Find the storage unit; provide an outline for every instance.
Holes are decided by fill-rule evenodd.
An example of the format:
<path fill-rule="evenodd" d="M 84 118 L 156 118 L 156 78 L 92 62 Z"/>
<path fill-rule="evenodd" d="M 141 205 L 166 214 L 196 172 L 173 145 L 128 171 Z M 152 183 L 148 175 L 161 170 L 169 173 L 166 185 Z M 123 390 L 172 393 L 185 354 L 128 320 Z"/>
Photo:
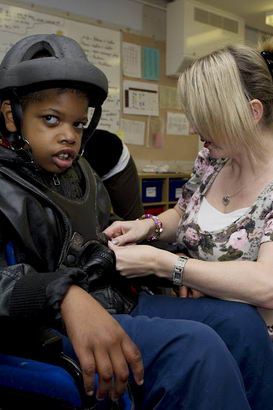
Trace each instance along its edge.
<path fill-rule="evenodd" d="M 161 213 L 165 210 L 164 206 L 152 206 L 154 207 L 149 206 L 145 206 L 144 210 L 145 214 L 150 214 L 155 215 L 155 216 L 160 214 Z"/>
<path fill-rule="evenodd" d="M 162 195 L 163 179 L 155 179 L 149 178 L 151 179 L 143 179 L 142 182 L 142 190 L 141 188 L 142 196 L 142 202 L 144 203 L 157 202 L 161 202 L 162 200 Z"/>
<path fill-rule="evenodd" d="M 176 203 L 181 193 L 182 185 L 189 179 L 189 175 L 182 173 L 140 173 L 139 176 L 140 187 L 140 191 L 142 194 L 142 200 L 145 211 L 145 213 L 150 213 L 156 215 L 160 213 L 169 208 L 173 207 Z"/>
<path fill-rule="evenodd" d="M 169 201 L 177 201 L 180 197 L 182 192 L 182 188 L 183 186 L 187 181 L 187 179 L 177 178 L 169 178 Z"/>

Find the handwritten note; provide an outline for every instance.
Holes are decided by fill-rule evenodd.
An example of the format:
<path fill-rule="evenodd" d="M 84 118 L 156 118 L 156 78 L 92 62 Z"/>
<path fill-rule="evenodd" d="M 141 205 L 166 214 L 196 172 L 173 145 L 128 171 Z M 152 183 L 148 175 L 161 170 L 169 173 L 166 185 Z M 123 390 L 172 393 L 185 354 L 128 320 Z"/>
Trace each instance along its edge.
<path fill-rule="evenodd" d="M 12 45 L 25 36 L 33 34 L 56 33 L 64 30 L 65 22 L 63 18 L 42 13 L 35 12 L 21 8 L 4 5 L 0 5 L 0 61 L 7 51 Z"/>
<path fill-rule="evenodd" d="M 103 112 L 101 122 L 106 129 L 114 132 L 120 128 L 120 32 L 71 20 L 60 17 L 12 6 L 4 5 L 0 5 L 0 61 L 9 48 L 19 40 L 27 35 L 53 33 L 66 35 L 74 39 L 81 45 L 90 61 L 104 72 L 108 79 L 109 83 L 109 95 L 103 107 Z"/>
<path fill-rule="evenodd" d="M 129 114 L 159 116 L 158 90 L 158 85 L 141 82 L 127 81 L 127 80 L 123 82 L 124 102 L 124 113 Z"/>

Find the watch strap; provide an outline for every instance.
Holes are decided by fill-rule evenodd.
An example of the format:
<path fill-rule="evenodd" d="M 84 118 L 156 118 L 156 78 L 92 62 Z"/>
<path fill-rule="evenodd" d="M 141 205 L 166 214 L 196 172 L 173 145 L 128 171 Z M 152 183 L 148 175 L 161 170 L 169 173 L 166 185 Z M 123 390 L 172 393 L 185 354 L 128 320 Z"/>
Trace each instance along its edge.
<path fill-rule="evenodd" d="M 186 256 L 179 256 L 174 266 L 172 277 L 173 285 L 178 286 L 182 286 L 183 284 L 183 279 L 184 269 L 188 259 L 190 259 Z"/>

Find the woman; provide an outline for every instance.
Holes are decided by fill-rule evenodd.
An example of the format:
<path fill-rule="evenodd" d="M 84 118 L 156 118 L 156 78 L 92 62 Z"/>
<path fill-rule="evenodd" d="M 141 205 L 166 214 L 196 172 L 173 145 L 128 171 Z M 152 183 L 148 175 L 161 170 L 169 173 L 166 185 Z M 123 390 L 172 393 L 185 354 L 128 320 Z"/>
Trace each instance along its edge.
<path fill-rule="evenodd" d="M 225 48 L 199 59 L 181 75 L 178 83 L 183 108 L 189 120 L 201 137 L 204 147 L 196 161 L 191 179 L 183 188 L 182 195 L 175 207 L 156 217 L 146 217 L 142 220 L 127 222 L 116 222 L 104 231 L 112 240 L 109 244 L 116 254 L 117 268 L 123 275 L 129 278 L 150 275 L 168 279 L 180 287 L 181 300 L 174 298 L 173 307 L 166 309 L 161 296 L 161 311 L 157 308 L 157 315 L 195 320 L 208 324 L 218 332 L 228 346 L 238 363 L 243 376 L 250 405 L 254 409 L 272 409 L 273 403 L 269 396 L 272 387 L 269 376 L 273 363 L 272 345 L 266 332 L 266 328 L 252 331 L 248 336 L 253 344 L 247 352 L 243 346 L 245 339 L 241 334 L 253 324 L 248 309 L 251 305 L 273 309 L 273 205 L 273 140 L 272 121 L 273 85 L 272 78 L 273 40 L 262 44 L 262 52 L 242 46 Z M 176 240 L 188 256 L 179 256 L 147 245 L 129 246 L 124 245 L 141 241 L 152 236 L 168 241 Z M 140 295 L 139 306 L 143 305 L 142 311 L 149 316 L 155 314 L 154 304 Z M 268 340 L 266 352 L 262 353 L 261 339 Z M 260 382 L 254 387 L 254 377 L 260 377 Z M 195 300 L 184 296 L 201 297 L 205 295 L 209 296 Z M 246 357 L 250 361 L 246 369 L 243 363 Z M 233 309 L 243 309 L 240 314 Z M 255 344 L 258 357 L 254 353 Z"/>

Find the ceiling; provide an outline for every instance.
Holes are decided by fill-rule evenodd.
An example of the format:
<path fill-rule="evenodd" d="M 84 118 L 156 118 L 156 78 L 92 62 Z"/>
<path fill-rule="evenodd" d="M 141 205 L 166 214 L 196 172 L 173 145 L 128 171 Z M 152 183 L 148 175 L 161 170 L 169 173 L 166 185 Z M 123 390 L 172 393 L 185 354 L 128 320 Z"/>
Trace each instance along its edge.
<path fill-rule="evenodd" d="M 255 28 L 261 31 L 267 32 L 273 34 L 273 27 L 269 26 L 265 24 L 265 15 L 266 11 L 273 11 L 273 0 L 210 0 L 197 0 L 199 3 L 203 3 L 214 7 L 220 9 L 227 11 L 244 18 L 245 22 L 247 26 Z"/>

